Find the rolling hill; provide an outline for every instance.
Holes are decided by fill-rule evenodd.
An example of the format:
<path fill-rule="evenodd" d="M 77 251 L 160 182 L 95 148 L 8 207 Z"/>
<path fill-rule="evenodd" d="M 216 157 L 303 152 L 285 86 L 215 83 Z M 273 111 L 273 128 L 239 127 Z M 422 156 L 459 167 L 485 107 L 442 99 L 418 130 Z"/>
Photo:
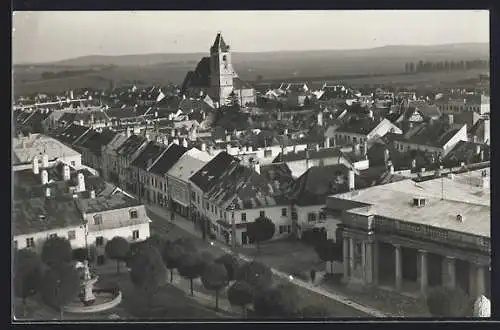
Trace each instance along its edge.
<path fill-rule="evenodd" d="M 308 77 L 324 77 L 367 74 L 394 74 L 403 72 L 405 62 L 429 61 L 489 59 L 490 55 L 489 43 L 463 43 L 426 46 L 387 46 L 370 49 L 338 50 L 284 51 L 247 53 L 234 52 L 232 58 L 236 71 L 244 80 L 255 81 L 258 77 L 266 80 Z M 181 84 L 188 70 L 193 70 L 199 60 L 209 53 L 197 53 L 171 54 L 148 54 L 109 56 L 91 55 L 51 63 L 14 65 L 14 90 L 18 93 L 30 93 L 38 91 L 53 91 L 64 87 L 64 78 L 58 79 L 58 83 L 42 79 L 41 74 L 45 72 L 54 72 L 66 70 L 78 70 L 96 68 L 92 73 L 81 75 L 82 83 L 89 84 L 92 80 L 101 81 L 113 81 L 117 84 L 133 81 L 142 81 L 149 83 L 165 84 L 169 82 Z M 73 76 L 70 78 L 72 87 L 78 85 L 78 79 Z"/>

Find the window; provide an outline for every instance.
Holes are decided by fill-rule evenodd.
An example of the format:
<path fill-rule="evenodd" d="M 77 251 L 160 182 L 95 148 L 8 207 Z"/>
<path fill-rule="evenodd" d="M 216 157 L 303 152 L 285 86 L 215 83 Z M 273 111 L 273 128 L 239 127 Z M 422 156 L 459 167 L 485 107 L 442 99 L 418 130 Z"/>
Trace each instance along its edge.
<path fill-rule="evenodd" d="M 94 220 L 94 224 L 97 225 L 102 225 L 102 216 L 100 215 L 94 215 L 93 220 Z"/>
<path fill-rule="evenodd" d="M 285 217 L 287 216 L 287 208 L 282 208 L 281 213 L 282 216 Z"/>
<path fill-rule="evenodd" d="M 260 211 L 260 217 L 265 217 L 265 211 Z"/>
<path fill-rule="evenodd" d="M 70 230 L 72 231 L 68 231 L 68 240 L 74 240 L 76 238 L 76 234 L 75 230 Z"/>
<path fill-rule="evenodd" d="M 264 150 L 264 157 L 267 158 L 272 156 L 272 150 Z"/>
<path fill-rule="evenodd" d="M 209 210 L 210 210 L 210 205 L 207 201 L 206 205 L 206 209 Z"/>
<path fill-rule="evenodd" d="M 316 214 L 314 213 L 308 213 L 308 222 L 316 222 Z"/>
<path fill-rule="evenodd" d="M 197 203 L 200 204 L 200 197 L 198 194 L 197 199 Z"/>
<path fill-rule="evenodd" d="M 218 210 L 216 206 L 215 208 L 215 212 L 213 213 L 217 214 L 218 212 Z"/>
<path fill-rule="evenodd" d="M 49 238 L 53 238 L 57 237 L 57 234 L 51 234 L 50 233 Z"/>
<path fill-rule="evenodd" d="M 27 248 L 31 248 L 35 246 L 34 238 L 32 237 L 26 239 L 26 244 Z"/>
<path fill-rule="evenodd" d="M 324 212 L 320 212 L 319 215 L 319 220 L 325 220 L 326 218 L 326 216 Z"/>
<path fill-rule="evenodd" d="M 74 168 L 76 165 L 75 161 L 71 161 L 71 164 Z"/>
<path fill-rule="evenodd" d="M 100 237 L 96 237 L 96 241 L 95 245 L 98 246 L 103 246 L 104 244 L 104 240 L 102 236 L 98 236 Z"/>
<path fill-rule="evenodd" d="M 196 193 L 193 191 L 191 194 L 191 196 L 192 200 L 196 200 Z"/>
<path fill-rule="evenodd" d="M 214 213 L 214 205 L 211 205 L 211 212 Z"/>
<path fill-rule="evenodd" d="M 14 240 L 14 247 L 17 251 L 18 247 L 18 241 L 16 240 Z"/>
<path fill-rule="evenodd" d="M 138 217 L 138 215 L 137 210 L 133 209 L 129 211 L 130 217 L 132 219 L 137 219 Z"/>
<path fill-rule="evenodd" d="M 284 225 L 280 225 L 279 228 L 279 234 L 282 234 L 287 232 L 287 227 L 289 226 Z"/>
<path fill-rule="evenodd" d="M 246 222 L 247 221 L 246 217 L 246 213 L 242 212 L 244 213 L 241 213 L 241 222 Z"/>
<path fill-rule="evenodd" d="M 132 234 L 132 236 L 133 240 L 137 240 L 139 237 L 139 230 L 134 230 Z"/>

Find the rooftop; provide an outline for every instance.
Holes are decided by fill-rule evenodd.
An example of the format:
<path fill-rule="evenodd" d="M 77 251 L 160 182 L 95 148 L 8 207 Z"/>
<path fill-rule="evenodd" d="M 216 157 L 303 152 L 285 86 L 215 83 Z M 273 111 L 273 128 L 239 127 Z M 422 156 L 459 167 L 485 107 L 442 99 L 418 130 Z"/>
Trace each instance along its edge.
<path fill-rule="evenodd" d="M 155 143 L 156 142 L 149 142 L 143 150 L 137 156 L 130 165 L 141 169 L 146 170 L 167 150 L 167 146 Z"/>
<path fill-rule="evenodd" d="M 200 169 L 209 161 L 209 157 L 207 153 L 207 157 L 203 157 L 205 160 L 200 159 L 193 154 L 192 150 L 198 150 L 194 148 L 185 153 L 172 167 L 168 172 L 169 175 L 174 177 L 178 179 L 186 181 Z"/>
<path fill-rule="evenodd" d="M 430 146 L 442 147 L 461 129 L 460 125 L 454 125 L 450 126 L 446 123 L 438 121 L 427 123 L 423 123 L 414 127 L 404 134 L 393 134 L 392 136 L 394 140 L 398 141 Z"/>
<path fill-rule="evenodd" d="M 218 178 L 222 176 L 225 171 L 235 164 L 239 163 L 238 159 L 228 154 L 227 152 L 223 151 L 218 154 L 209 162 L 204 166 L 189 179 L 203 191 L 206 192 L 217 182 Z"/>
<path fill-rule="evenodd" d="M 49 160 L 53 160 L 57 158 L 80 155 L 77 151 L 73 150 L 57 140 L 42 134 L 31 134 L 30 136 L 26 136 L 21 139 L 14 137 L 12 141 L 13 147 L 13 164 L 19 164 L 30 163 L 35 156 L 39 156 L 41 161 L 41 156 L 45 153 L 49 156 Z M 24 140 L 24 146 L 22 145 Z"/>
<path fill-rule="evenodd" d="M 360 134 L 362 134 L 366 135 L 373 131 L 380 123 L 379 121 L 368 118 L 364 118 L 362 119 L 352 120 L 344 124 L 340 127 L 339 127 L 337 131 L 340 132 Z"/>
<path fill-rule="evenodd" d="M 447 178 L 430 180 L 416 183 L 409 179 L 396 182 L 332 196 L 328 198 L 327 207 L 335 209 L 338 200 L 351 201 L 372 205 L 366 211 L 373 215 L 419 224 L 427 225 L 468 234 L 490 237 L 490 219 L 491 215 L 490 202 L 490 189 L 479 186 L 482 171 L 474 171 L 463 174 L 456 175 L 453 179 Z M 416 197 L 426 198 L 426 205 L 422 207 L 414 207 L 411 200 Z M 359 204 L 344 208 L 355 211 Z M 465 221 L 461 222 L 456 220 L 457 215 L 464 217 Z M 442 186 L 444 193 L 444 199 L 441 199 Z"/>
<path fill-rule="evenodd" d="M 120 155 L 128 157 L 138 150 L 140 146 L 144 144 L 145 141 L 146 143 L 146 138 L 142 136 L 140 136 L 133 134 L 122 144 L 116 149 L 117 154 Z"/>
<path fill-rule="evenodd" d="M 183 147 L 176 144 L 171 144 L 167 149 L 157 160 L 149 170 L 149 171 L 153 173 L 161 176 L 166 174 L 182 156 L 186 153 L 187 149 Z"/>
<path fill-rule="evenodd" d="M 88 127 L 75 124 L 71 124 L 65 129 L 57 136 L 57 139 L 63 143 L 72 144 L 79 138 L 91 129 Z"/>
<path fill-rule="evenodd" d="M 102 196 L 91 199 L 79 199 L 78 202 L 80 206 L 82 211 L 86 213 L 94 213 L 120 209 L 134 207 L 142 205 L 138 200 L 130 197 L 120 192 L 118 192 L 111 195 L 106 196 Z"/>
<path fill-rule="evenodd" d="M 47 199 L 43 197 L 19 201 L 15 201 L 13 206 L 13 235 L 19 235 L 40 232 L 56 229 L 79 226 L 83 224 L 83 218 L 76 204 L 76 201 L 71 199 L 63 201 L 52 199 Z"/>

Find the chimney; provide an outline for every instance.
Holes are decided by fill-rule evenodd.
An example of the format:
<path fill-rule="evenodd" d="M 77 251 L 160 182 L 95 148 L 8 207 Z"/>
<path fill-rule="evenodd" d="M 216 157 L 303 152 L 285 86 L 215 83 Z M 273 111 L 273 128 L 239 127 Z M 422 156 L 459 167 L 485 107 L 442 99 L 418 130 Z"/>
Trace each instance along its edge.
<path fill-rule="evenodd" d="M 483 162 L 484 160 L 484 150 L 481 150 L 480 153 L 480 161 Z"/>
<path fill-rule="evenodd" d="M 186 139 L 183 139 L 183 141 L 182 145 L 184 148 L 188 148 L 188 143 Z"/>
<path fill-rule="evenodd" d="M 412 159 L 411 166 L 412 169 L 415 169 L 416 167 L 416 159 Z"/>
<path fill-rule="evenodd" d="M 45 197 L 50 197 L 51 195 L 51 189 L 48 187 L 46 187 L 45 193 Z"/>
<path fill-rule="evenodd" d="M 177 145 L 179 145 L 179 140 L 180 139 L 176 138 L 174 140 L 173 138 L 173 143 Z"/>
<path fill-rule="evenodd" d="M 348 175 L 348 179 L 349 191 L 351 191 L 355 190 L 355 172 L 352 170 L 350 170 Z"/>
<path fill-rule="evenodd" d="M 353 147 L 353 151 L 357 154 L 360 154 L 360 145 L 359 143 L 355 143 Z"/>
<path fill-rule="evenodd" d="M 43 169 L 45 170 L 42 170 L 41 177 L 42 183 L 43 185 L 48 184 L 48 174 L 47 170 Z"/>
<path fill-rule="evenodd" d="M 367 157 L 367 152 L 368 150 L 367 141 L 364 141 L 362 150 L 362 154 L 366 160 Z"/>
<path fill-rule="evenodd" d="M 258 174 L 262 173 L 260 171 L 260 164 L 257 160 L 254 164 L 254 168 L 255 172 L 257 172 Z"/>
<path fill-rule="evenodd" d="M 96 198 L 96 194 L 94 189 L 93 188 L 90 192 L 90 197 L 91 199 L 95 199 Z"/>
<path fill-rule="evenodd" d="M 145 134 L 145 137 L 147 141 L 152 141 L 150 139 L 150 135 L 149 134 Z"/>
<path fill-rule="evenodd" d="M 394 167 L 395 166 L 391 165 L 389 167 L 389 172 L 390 174 L 394 174 Z"/>
<path fill-rule="evenodd" d="M 484 120 L 484 138 L 483 142 L 489 144 L 490 140 L 490 121 L 491 120 L 488 119 Z"/>
<path fill-rule="evenodd" d="M 451 114 L 450 113 L 447 117 L 447 122 L 448 126 L 452 126 L 454 123 L 454 116 Z"/>
<path fill-rule="evenodd" d="M 214 148 L 211 144 L 208 149 L 208 151 L 209 155 L 213 155 L 214 153 Z"/>
<path fill-rule="evenodd" d="M 171 137 L 175 137 L 175 129 L 172 129 L 171 132 Z"/>
<path fill-rule="evenodd" d="M 37 175 L 39 174 L 39 165 L 38 158 L 36 155 L 33 159 L 32 166 L 33 173 Z"/>
<path fill-rule="evenodd" d="M 317 116 L 317 125 L 319 126 L 323 126 L 323 116 L 322 112 L 319 112 Z"/>
<path fill-rule="evenodd" d="M 476 145 L 476 155 L 479 155 L 481 152 L 481 146 L 480 145 Z"/>
<path fill-rule="evenodd" d="M 85 179 L 83 174 L 82 173 L 78 173 L 77 180 L 78 184 L 77 188 L 77 192 L 82 192 L 86 190 L 85 185 Z"/>
<path fill-rule="evenodd" d="M 202 143 L 201 146 L 201 151 L 206 152 L 206 143 Z"/>
<path fill-rule="evenodd" d="M 373 111 L 370 109 L 368 113 L 368 117 L 372 119 L 374 118 Z"/>
<path fill-rule="evenodd" d="M 230 142 L 231 140 L 231 136 L 230 135 L 226 135 L 226 142 Z"/>
<path fill-rule="evenodd" d="M 329 137 L 325 137 L 324 143 L 324 147 L 326 148 L 330 148 L 330 141 Z"/>
<path fill-rule="evenodd" d="M 82 120 L 79 121 L 80 126 L 84 126 L 84 121 Z"/>
<path fill-rule="evenodd" d="M 127 127 L 126 131 L 126 135 L 128 139 L 132 134 L 132 130 Z"/>
<path fill-rule="evenodd" d="M 70 167 L 66 164 L 64 164 L 63 167 L 63 180 L 66 181 L 70 180 Z"/>
<path fill-rule="evenodd" d="M 43 154 L 42 159 L 42 168 L 48 168 L 49 166 L 49 158 L 47 154 Z"/>
<path fill-rule="evenodd" d="M 231 146 L 232 148 L 231 144 L 227 144 L 226 147 L 226 152 L 230 154 L 231 150 Z"/>
<path fill-rule="evenodd" d="M 284 135 L 288 135 L 288 128 L 285 128 L 284 131 L 283 135 L 284 133 Z"/>
<path fill-rule="evenodd" d="M 248 146 L 248 152 L 251 152 L 249 153 L 253 152 L 253 147 L 252 146 Z"/>

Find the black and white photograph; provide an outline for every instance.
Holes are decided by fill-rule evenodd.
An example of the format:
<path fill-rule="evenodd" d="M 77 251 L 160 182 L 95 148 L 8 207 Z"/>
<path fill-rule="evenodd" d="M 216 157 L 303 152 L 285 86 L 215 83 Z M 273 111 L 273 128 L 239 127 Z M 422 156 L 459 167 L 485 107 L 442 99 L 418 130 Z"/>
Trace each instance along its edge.
<path fill-rule="evenodd" d="M 18 322 L 139 322 L 249 322 L 281 320 L 296 322 L 399 318 L 491 318 L 490 85 L 490 14 L 488 10 L 400 10 L 120 11 L 13 11 L 12 16 L 12 69 L 11 152 L 12 190 L 11 235 L 12 252 L 11 319 Z"/>

